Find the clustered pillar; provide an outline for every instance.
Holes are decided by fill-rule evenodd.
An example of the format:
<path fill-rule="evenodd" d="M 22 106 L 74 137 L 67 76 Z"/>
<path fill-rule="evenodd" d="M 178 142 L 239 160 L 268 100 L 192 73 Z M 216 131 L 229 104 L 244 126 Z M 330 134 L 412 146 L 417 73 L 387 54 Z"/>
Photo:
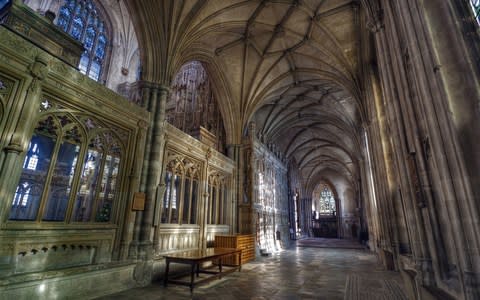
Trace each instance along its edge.
<path fill-rule="evenodd" d="M 140 190 L 145 193 L 145 206 L 143 211 L 138 211 L 135 221 L 135 228 L 132 246 L 130 252 L 130 256 L 138 259 L 147 260 L 152 259 L 153 255 L 153 230 L 155 214 L 155 207 L 161 203 L 161 199 L 157 199 L 158 191 L 161 187 L 160 185 L 162 172 L 165 138 L 164 128 L 166 103 L 168 95 L 168 87 L 161 85 L 157 85 L 149 83 L 144 83 L 143 94 L 143 104 L 151 114 L 150 121 L 146 136 L 146 143 L 140 185 Z"/>

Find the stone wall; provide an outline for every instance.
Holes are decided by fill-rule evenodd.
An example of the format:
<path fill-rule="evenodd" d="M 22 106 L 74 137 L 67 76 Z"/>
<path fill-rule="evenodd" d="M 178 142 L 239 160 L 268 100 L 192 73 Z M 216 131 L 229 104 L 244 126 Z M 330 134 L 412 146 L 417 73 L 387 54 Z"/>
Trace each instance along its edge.
<path fill-rule="evenodd" d="M 86 77 L 70 66 L 26 40 L 24 36 L 19 35 L 1 26 L 0 31 L 0 126 L 0 192 L 2 200 L 0 205 L 0 294 L 2 299 L 50 299 L 54 297 L 90 297 L 114 292 L 135 286 L 132 265 L 120 258 L 125 249 L 131 225 L 133 191 L 138 190 L 138 183 L 129 180 L 137 174 L 131 172 L 137 168 L 139 161 L 135 153 L 137 143 L 141 143 L 142 131 L 149 118 L 148 112 L 122 98 L 110 90 Z M 16 190 L 34 128 L 43 116 L 63 116 L 64 124 L 78 124 L 77 129 L 87 130 L 79 136 L 88 136 L 91 129 L 99 132 L 114 131 L 119 133 L 118 138 L 121 144 L 121 162 L 116 175 L 117 183 L 111 209 L 107 218 L 101 221 L 75 222 L 70 217 L 75 199 L 76 191 L 71 193 L 65 218 L 54 221 L 45 221 L 41 210 L 33 220 L 20 220 L 11 216 L 12 200 L 17 197 Z M 85 149 L 84 141 L 82 137 L 78 142 L 79 147 Z M 80 186 L 74 182 L 71 186 L 76 189 Z M 22 201 L 28 202 L 29 198 L 24 196 Z M 80 172 L 77 166 L 75 174 Z"/>

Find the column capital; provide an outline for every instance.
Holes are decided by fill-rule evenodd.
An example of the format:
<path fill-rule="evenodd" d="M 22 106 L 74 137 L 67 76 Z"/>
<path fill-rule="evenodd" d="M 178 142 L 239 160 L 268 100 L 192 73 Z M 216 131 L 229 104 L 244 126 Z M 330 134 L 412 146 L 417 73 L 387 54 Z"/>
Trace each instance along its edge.
<path fill-rule="evenodd" d="M 167 93 L 170 89 L 170 87 L 164 84 L 153 82 L 141 80 L 140 83 L 142 88 L 146 88 L 154 90 L 163 91 L 167 91 Z"/>

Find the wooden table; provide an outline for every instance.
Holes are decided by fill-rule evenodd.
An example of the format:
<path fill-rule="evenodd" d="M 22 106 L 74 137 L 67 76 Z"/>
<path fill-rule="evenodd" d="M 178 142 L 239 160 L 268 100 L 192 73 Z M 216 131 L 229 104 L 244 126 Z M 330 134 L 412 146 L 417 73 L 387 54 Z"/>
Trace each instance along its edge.
<path fill-rule="evenodd" d="M 185 285 L 190 286 L 192 292 L 195 285 L 218 277 L 221 278 L 222 274 L 232 272 L 237 269 L 241 272 L 241 249 L 227 248 L 208 248 L 203 250 L 195 250 L 175 253 L 164 255 L 166 263 L 164 282 L 165 287 L 169 283 Z M 187 264 L 191 266 L 190 282 L 170 279 L 168 278 L 169 266 L 171 262 L 178 263 Z M 238 255 L 240 264 L 237 266 L 227 271 L 222 273 L 222 258 L 233 255 Z M 200 270 L 200 264 L 208 261 L 217 261 L 218 267 L 218 271 L 208 270 Z M 214 275 L 201 280 L 194 281 L 195 273 L 198 278 L 200 272 Z"/>

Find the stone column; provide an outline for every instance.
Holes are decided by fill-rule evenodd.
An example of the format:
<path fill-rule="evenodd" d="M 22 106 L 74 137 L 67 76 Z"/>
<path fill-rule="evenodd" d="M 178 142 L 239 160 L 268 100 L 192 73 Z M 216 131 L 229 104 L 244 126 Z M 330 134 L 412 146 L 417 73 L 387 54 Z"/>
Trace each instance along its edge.
<path fill-rule="evenodd" d="M 137 265 L 134 272 L 134 278 L 139 285 L 143 286 L 147 285 L 151 282 L 153 273 L 153 265 L 152 261 L 154 252 L 153 242 L 155 205 L 160 205 L 162 199 L 157 199 L 157 191 L 160 187 L 160 183 L 162 171 L 165 141 L 165 111 L 168 92 L 168 87 L 160 85 L 148 84 L 148 88 L 144 90 L 144 102 L 151 113 L 150 125 L 147 134 L 144 160 L 143 165 L 140 190 L 146 193 L 144 212 L 137 214 L 135 237 L 133 244 L 137 243 L 136 248 L 136 258 L 141 260 Z"/>
<path fill-rule="evenodd" d="M 165 141 L 164 139 L 165 111 L 168 92 L 168 88 L 164 86 L 159 86 L 152 89 L 152 102 L 158 102 L 152 117 L 151 143 L 150 152 L 148 158 L 148 162 L 145 186 L 146 199 L 145 203 L 140 234 L 140 253 L 141 258 L 150 259 L 153 254 L 152 239 L 154 211 L 155 205 L 161 205 L 156 202 L 162 200 L 156 198 L 161 178 L 162 171 Z"/>
<path fill-rule="evenodd" d="M 227 145 L 227 151 L 228 157 L 235 161 L 235 168 L 232 179 L 232 197 L 231 195 L 232 204 L 232 216 L 230 216 L 231 224 L 231 233 L 238 233 L 240 225 L 238 215 L 239 209 L 238 205 L 242 203 L 243 196 L 244 190 L 244 183 L 243 172 L 244 168 L 243 155 L 243 149 L 242 145 L 236 144 Z"/>
<path fill-rule="evenodd" d="M 152 134 L 152 126 L 154 115 L 155 108 L 156 104 L 153 100 L 151 94 L 151 90 L 152 84 L 150 83 L 142 82 L 142 103 L 145 108 L 151 113 L 150 117 L 150 121 L 148 125 L 147 129 L 145 133 L 145 139 L 143 152 L 142 157 L 142 163 L 140 178 L 140 191 L 144 192 L 146 188 L 147 169 L 148 169 L 150 150 L 151 146 Z M 143 216 L 143 211 L 137 211 L 135 220 L 133 236 L 129 252 L 129 257 L 135 259 L 137 258 L 138 254 L 138 249 L 140 238 L 140 234 Z"/>
<path fill-rule="evenodd" d="M 160 205 L 161 199 L 157 199 L 157 190 L 160 184 L 162 171 L 165 141 L 164 134 L 165 114 L 165 110 L 168 93 L 168 87 L 151 83 L 144 83 L 143 94 L 143 102 L 148 111 L 151 113 L 149 126 L 146 133 L 144 153 L 140 184 L 140 191 L 144 192 L 146 196 L 144 211 L 137 212 L 136 216 L 133 239 L 130 249 L 130 257 L 146 260 L 152 259 L 153 254 L 153 244 L 152 240 L 155 205 Z"/>
<path fill-rule="evenodd" d="M 257 166 L 255 165 L 256 155 L 255 149 L 256 133 L 257 135 L 256 128 L 256 123 L 251 121 L 248 125 L 248 133 L 250 152 L 250 159 L 247 163 L 251 166 L 247 170 L 246 176 L 250 177 L 251 187 L 249 191 L 250 195 L 248 195 L 250 201 L 250 205 L 248 211 L 250 223 L 249 233 L 257 233 L 256 222 L 257 216 L 257 211 L 254 206 L 258 204 L 258 199 L 254 199 L 254 189 L 258 187 L 258 182 L 256 182 Z"/>
<path fill-rule="evenodd" d="M 132 212 L 131 208 L 127 206 L 124 216 L 126 221 L 123 229 L 120 253 L 120 257 L 122 260 L 129 256 L 135 258 L 136 256 L 136 248 L 138 244 L 138 235 L 141 218 L 136 218 L 137 214 L 141 214 L 141 211 Z M 129 185 L 128 196 L 129 201 L 134 198 L 134 193 L 138 191 L 140 183 L 144 152 L 143 149 L 145 143 L 148 124 L 143 120 L 138 123 L 138 129 L 136 138 L 135 153 L 135 161 L 129 176 L 130 181 Z M 135 229 L 138 229 L 136 236 L 135 233 Z M 133 222 L 133 228 L 129 225 Z M 136 239 L 134 244 L 133 242 L 134 236 Z"/>
<path fill-rule="evenodd" d="M 208 179 L 209 169 L 209 161 L 211 157 L 211 151 L 212 150 L 208 149 L 205 158 L 205 164 L 201 180 L 201 183 L 203 183 L 201 190 L 200 188 L 200 193 L 202 196 L 198 204 L 201 209 L 198 216 L 199 224 L 201 229 L 199 239 L 199 247 L 204 250 L 207 246 L 208 212 L 210 191 L 208 187 L 209 187 L 208 183 L 209 177 Z"/>
<path fill-rule="evenodd" d="M 385 109 L 389 120 L 394 120 L 391 122 L 392 128 L 390 135 L 394 145 L 397 164 L 398 168 L 397 175 L 400 184 L 404 189 L 406 196 L 406 217 L 408 225 L 410 228 L 410 238 L 412 242 L 412 247 L 413 255 L 428 260 L 428 256 L 424 241 L 426 241 L 425 233 L 423 229 L 421 212 L 417 208 L 417 204 L 415 200 L 409 196 L 413 194 L 408 169 L 406 165 L 407 155 L 415 145 L 412 140 L 410 123 L 409 110 L 404 107 L 406 101 L 400 101 L 407 98 L 405 87 L 400 88 L 395 87 L 402 82 L 398 75 L 400 71 L 394 69 L 398 66 L 395 57 L 402 57 L 391 41 L 392 30 L 386 31 L 384 26 L 383 13 L 379 12 L 370 29 L 374 34 L 380 71 L 380 79 L 382 86 L 383 95 L 387 100 Z M 378 238 L 384 241 L 383 233 L 382 236 Z"/>

